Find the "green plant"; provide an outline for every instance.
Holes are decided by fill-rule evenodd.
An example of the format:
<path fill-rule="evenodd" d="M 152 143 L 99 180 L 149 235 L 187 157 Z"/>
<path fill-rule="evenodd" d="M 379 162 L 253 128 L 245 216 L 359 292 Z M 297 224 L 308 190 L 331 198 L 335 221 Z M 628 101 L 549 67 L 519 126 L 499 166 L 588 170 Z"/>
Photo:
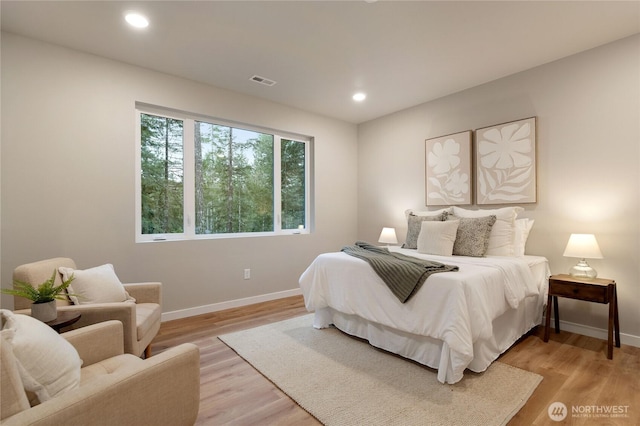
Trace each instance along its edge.
<path fill-rule="evenodd" d="M 3 293 L 25 298 L 29 299 L 34 303 L 45 303 L 53 301 L 56 299 L 64 300 L 67 296 L 64 292 L 73 280 L 74 279 L 73 274 L 68 280 L 64 281 L 58 286 L 54 285 L 56 274 L 55 268 L 50 278 L 37 287 L 33 287 L 31 284 L 17 280 L 13 282 L 14 289 L 1 289 L 0 291 Z"/>

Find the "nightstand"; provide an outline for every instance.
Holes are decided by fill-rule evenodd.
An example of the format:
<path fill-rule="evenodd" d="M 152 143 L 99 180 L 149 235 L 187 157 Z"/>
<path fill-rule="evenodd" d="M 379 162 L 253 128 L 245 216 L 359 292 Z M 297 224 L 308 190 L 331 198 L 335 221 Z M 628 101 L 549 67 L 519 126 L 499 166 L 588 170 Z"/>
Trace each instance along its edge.
<path fill-rule="evenodd" d="M 613 338 L 615 333 L 615 346 L 620 348 L 620 340 L 618 310 L 616 285 L 615 280 L 599 278 L 590 279 L 575 277 L 564 274 L 552 275 L 549 279 L 549 289 L 546 313 L 546 319 L 544 337 L 545 342 L 549 341 L 550 328 L 551 306 L 553 300 L 555 323 L 555 332 L 559 333 L 559 324 L 558 297 L 562 297 L 605 304 L 609 303 L 608 336 L 608 345 L 607 358 L 612 360 L 613 354 Z"/>

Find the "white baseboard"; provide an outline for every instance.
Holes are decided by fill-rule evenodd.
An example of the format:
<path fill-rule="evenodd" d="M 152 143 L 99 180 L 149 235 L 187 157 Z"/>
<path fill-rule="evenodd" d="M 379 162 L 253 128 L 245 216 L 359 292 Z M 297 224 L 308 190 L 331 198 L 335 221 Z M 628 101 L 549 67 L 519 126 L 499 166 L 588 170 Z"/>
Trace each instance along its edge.
<path fill-rule="evenodd" d="M 560 320 L 560 329 L 566 331 L 578 334 L 596 338 L 604 340 L 608 340 L 608 330 L 564 321 Z M 625 344 L 631 346 L 640 347 L 640 336 L 636 336 L 628 334 L 620 333 L 620 338 L 621 344 Z M 551 332 L 554 333 L 554 324 L 552 316 L 551 327 Z M 544 317 L 543 319 L 543 327 L 544 325 Z"/>
<path fill-rule="evenodd" d="M 301 288 L 284 291 L 229 301 L 206 305 L 180 310 L 162 313 L 161 321 L 163 322 L 199 315 L 215 312 L 227 309 L 235 308 L 249 305 L 288 297 L 302 294 Z"/>

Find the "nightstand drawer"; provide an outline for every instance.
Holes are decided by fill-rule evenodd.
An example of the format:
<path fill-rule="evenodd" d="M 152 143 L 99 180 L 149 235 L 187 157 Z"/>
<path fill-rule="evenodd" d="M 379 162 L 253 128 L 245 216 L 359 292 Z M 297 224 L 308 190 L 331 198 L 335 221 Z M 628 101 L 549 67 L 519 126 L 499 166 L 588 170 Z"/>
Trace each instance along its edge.
<path fill-rule="evenodd" d="M 550 279 L 549 284 L 550 286 L 549 291 L 551 295 L 601 303 L 608 303 L 607 288 L 606 286 L 602 286 L 577 283 L 568 283 L 565 281 L 557 281 Z"/>

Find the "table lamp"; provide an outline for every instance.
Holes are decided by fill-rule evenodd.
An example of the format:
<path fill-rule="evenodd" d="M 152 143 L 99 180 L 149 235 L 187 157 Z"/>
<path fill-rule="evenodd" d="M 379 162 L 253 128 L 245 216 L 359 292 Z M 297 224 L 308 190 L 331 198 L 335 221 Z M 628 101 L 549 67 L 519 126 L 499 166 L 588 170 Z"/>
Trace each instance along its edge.
<path fill-rule="evenodd" d="M 380 234 L 378 242 L 382 243 L 386 243 L 387 245 L 392 244 L 397 244 L 398 242 L 396 235 L 395 228 L 385 227 L 383 227 L 381 234 Z"/>
<path fill-rule="evenodd" d="M 565 250 L 563 256 L 568 257 L 580 258 L 581 259 L 578 263 L 570 269 L 570 275 L 574 277 L 587 278 L 591 279 L 597 277 L 597 271 L 588 265 L 586 259 L 602 259 L 603 257 L 594 234 L 571 234 Z"/>

